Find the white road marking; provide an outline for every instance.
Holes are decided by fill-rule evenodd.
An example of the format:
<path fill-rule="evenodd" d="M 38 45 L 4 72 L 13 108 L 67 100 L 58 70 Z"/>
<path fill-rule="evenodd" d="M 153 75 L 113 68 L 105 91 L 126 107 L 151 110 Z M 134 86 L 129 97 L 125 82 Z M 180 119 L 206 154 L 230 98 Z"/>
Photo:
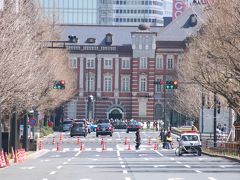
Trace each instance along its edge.
<path fill-rule="evenodd" d="M 26 170 L 30 170 L 36 168 L 33 166 L 29 166 L 31 167 L 21 167 L 20 169 Z"/>
<path fill-rule="evenodd" d="M 120 164 L 124 164 L 124 162 L 120 161 Z"/>
<path fill-rule="evenodd" d="M 117 156 L 120 157 L 120 153 L 118 149 L 117 152 Z"/>
<path fill-rule="evenodd" d="M 117 139 L 115 140 L 117 141 L 121 141 L 121 139 L 119 138 Z"/>
<path fill-rule="evenodd" d="M 183 162 L 177 161 L 176 162 L 177 164 L 181 164 Z"/>
<path fill-rule="evenodd" d="M 125 165 L 121 165 L 122 169 L 123 168 L 127 167 Z"/>
<path fill-rule="evenodd" d="M 58 166 L 57 169 L 60 169 L 64 166 Z"/>
<path fill-rule="evenodd" d="M 96 155 L 94 156 L 99 157 L 101 155 Z"/>
<path fill-rule="evenodd" d="M 216 180 L 216 179 L 212 177 L 208 177 L 209 180 Z"/>
<path fill-rule="evenodd" d="M 107 139 L 107 141 L 112 141 L 112 139 Z"/>
<path fill-rule="evenodd" d="M 122 161 L 122 158 L 120 157 L 117 159 L 120 161 Z"/>
<path fill-rule="evenodd" d="M 91 148 L 86 148 L 85 151 L 91 151 L 93 149 Z"/>
<path fill-rule="evenodd" d="M 174 158 L 170 158 L 170 160 L 174 161 Z"/>
<path fill-rule="evenodd" d="M 61 156 L 59 155 L 53 155 L 49 157 L 56 157 L 56 158 Z"/>
<path fill-rule="evenodd" d="M 113 148 L 107 148 L 107 151 L 113 151 Z"/>
<path fill-rule="evenodd" d="M 163 154 L 162 154 L 156 150 L 153 152 L 156 152 L 158 154 L 162 157 L 163 157 Z"/>
<path fill-rule="evenodd" d="M 219 167 L 224 168 L 226 167 L 223 165 Z"/>
<path fill-rule="evenodd" d="M 199 173 L 203 173 L 201 171 L 197 170 L 195 170 L 195 172 Z"/>
<path fill-rule="evenodd" d="M 185 167 L 190 168 L 190 166 L 188 165 L 184 165 Z"/>
<path fill-rule="evenodd" d="M 93 161 L 97 161 L 99 159 L 92 159 Z"/>
<path fill-rule="evenodd" d="M 97 166 L 88 166 L 89 168 L 93 168 Z"/>
<path fill-rule="evenodd" d="M 183 180 L 185 178 L 168 178 L 168 180 Z"/>
<path fill-rule="evenodd" d="M 63 152 L 66 152 L 70 150 L 69 148 L 65 148 L 64 147 Z"/>
<path fill-rule="evenodd" d="M 120 135 L 118 131 L 117 134 L 117 135 L 120 140 Z"/>
<path fill-rule="evenodd" d="M 80 151 L 80 148 L 74 148 L 73 152 L 74 151 Z"/>
<path fill-rule="evenodd" d="M 44 160 L 40 160 L 40 162 L 48 162 L 50 160 L 46 159 Z"/>
<path fill-rule="evenodd" d="M 79 154 L 82 152 L 81 151 L 77 152 L 74 156 L 76 157 L 80 155 Z"/>
<path fill-rule="evenodd" d="M 49 180 L 47 178 L 43 178 L 42 180 Z"/>
<path fill-rule="evenodd" d="M 125 180 L 131 180 L 131 178 L 129 177 L 125 177 Z"/>
<path fill-rule="evenodd" d="M 127 170 L 123 170 L 123 173 L 126 174 L 129 172 Z"/>
<path fill-rule="evenodd" d="M 57 172 L 55 171 L 53 171 L 49 173 L 49 175 L 53 175 Z"/>
<path fill-rule="evenodd" d="M 52 151 L 56 151 L 58 149 L 54 148 L 53 147 Z"/>
<path fill-rule="evenodd" d="M 71 161 L 73 159 L 70 158 L 66 161 Z"/>
<path fill-rule="evenodd" d="M 101 152 L 102 150 L 102 148 L 96 148 L 96 151 Z"/>
<path fill-rule="evenodd" d="M 63 162 L 64 165 L 68 164 L 68 162 Z"/>

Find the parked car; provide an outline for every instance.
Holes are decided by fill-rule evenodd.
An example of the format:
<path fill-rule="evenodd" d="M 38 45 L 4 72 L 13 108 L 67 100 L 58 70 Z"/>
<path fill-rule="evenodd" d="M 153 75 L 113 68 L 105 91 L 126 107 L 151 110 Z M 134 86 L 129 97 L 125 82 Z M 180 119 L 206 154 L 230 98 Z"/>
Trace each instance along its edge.
<path fill-rule="evenodd" d="M 109 123 L 100 123 L 97 125 L 96 132 L 96 137 L 98 137 L 100 135 L 108 135 L 112 136 L 113 132 L 113 128 L 111 124 Z"/>
<path fill-rule="evenodd" d="M 88 132 L 87 129 L 86 125 L 84 123 L 80 122 L 74 122 L 70 130 L 70 135 L 71 137 L 76 136 L 82 136 L 86 137 Z"/>
<path fill-rule="evenodd" d="M 126 131 L 128 133 L 131 131 L 137 131 L 137 130 L 142 128 L 140 123 L 135 120 L 130 120 L 128 123 Z"/>
<path fill-rule="evenodd" d="M 63 121 L 63 132 L 68 131 L 69 131 L 72 125 L 72 121 L 70 120 L 67 120 Z"/>
<path fill-rule="evenodd" d="M 127 128 L 127 124 L 125 122 L 119 121 L 120 122 L 115 122 L 113 123 L 113 127 L 116 129 L 126 129 Z"/>

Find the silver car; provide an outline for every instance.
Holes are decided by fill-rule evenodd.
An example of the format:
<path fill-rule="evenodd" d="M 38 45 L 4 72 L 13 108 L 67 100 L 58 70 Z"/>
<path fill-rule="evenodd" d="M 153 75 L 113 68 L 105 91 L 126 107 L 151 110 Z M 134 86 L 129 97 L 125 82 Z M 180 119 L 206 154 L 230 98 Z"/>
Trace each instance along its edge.
<path fill-rule="evenodd" d="M 78 122 L 74 122 L 70 130 L 70 135 L 71 137 L 76 136 L 82 136 L 86 137 L 88 132 L 87 129 L 86 125 L 84 123 Z"/>
<path fill-rule="evenodd" d="M 69 131 L 72 125 L 72 121 L 71 120 L 67 120 L 63 122 L 63 129 L 64 133 L 65 131 Z"/>

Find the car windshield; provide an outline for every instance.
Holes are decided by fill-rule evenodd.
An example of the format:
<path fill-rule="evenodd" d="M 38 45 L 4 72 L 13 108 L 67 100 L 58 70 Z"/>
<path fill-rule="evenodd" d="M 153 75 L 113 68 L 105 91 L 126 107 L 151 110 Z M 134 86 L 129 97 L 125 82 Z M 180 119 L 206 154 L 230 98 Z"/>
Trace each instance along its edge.
<path fill-rule="evenodd" d="M 198 141 L 198 136 L 196 135 L 183 135 L 182 137 L 182 141 Z"/>
<path fill-rule="evenodd" d="M 106 119 L 102 119 L 104 120 L 98 120 L 98 123 L 110 123 L 110 120 Z"/>
<path fill-rule="evenodd" d="M 84 127 L 84 124 L 82 123 L 75 123 L 74 122 L 73 127 Z"/>
<path fill-rule="evenodd" d="M 98 125 L 100 127 L 109 127 L 111 125 L 108 123 L 103 123 Z"/>
<path fill-rule="evenodd" d="M 71 124 L 73 122 L 71 121 L 64 121 L 63 124 Z"/>

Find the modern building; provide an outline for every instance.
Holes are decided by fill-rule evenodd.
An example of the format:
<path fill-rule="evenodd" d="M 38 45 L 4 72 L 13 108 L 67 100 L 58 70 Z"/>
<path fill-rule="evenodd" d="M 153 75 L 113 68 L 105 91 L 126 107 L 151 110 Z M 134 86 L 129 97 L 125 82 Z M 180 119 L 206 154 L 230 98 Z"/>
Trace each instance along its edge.
<path fill-rule="evenodd" d="M 121 0 L 37 0 L 40 4 L 40 6 L 43 12 L 54 22 L 61 24 L 67 24 L 71 25 L 75 24 L 88 25 L 128 25 L 133 26 L 142 23 L 153 26 L 163 26 L 163 18 L 164 12 L 168 12 L 169 6 L 167 0 Z"/>
<path fill-rule="evenodd" d="M 174 90 L 164 90 L 163 86 L 159 82 L 165 82 L 171 80 L 176 80 L 176 69 L 179 63 L 183 61 L 182 55 L 187 47 L 186 44 L 187 37 L 197 32 L 202 21 L 195 21 L 196 17 L 201 19 L 202 8 L 193 7 L 188 9 L 180 16 L 166 27 L 158 27 L 156 26 L 148 28 L 146 25 L 136 26 L 68 26 L 70 25 L 63 26 L 65 30 L 62 37 L 65 38 L 70 34 L 78 36 L 80 40 L 77 45 L 66 46 L 71 54 L 69 62 L 70 66 L 76 73 L 76 81 L 79 91 L 78 95 L 65 106 L 65 116 L 71 118 L 120 118 L 134 118 L 140 120 L 166 120 L 166 122 L 175 121 L 177 114 L 170 108 L 169 103 L 173 100 L 172 95 Z"/>

